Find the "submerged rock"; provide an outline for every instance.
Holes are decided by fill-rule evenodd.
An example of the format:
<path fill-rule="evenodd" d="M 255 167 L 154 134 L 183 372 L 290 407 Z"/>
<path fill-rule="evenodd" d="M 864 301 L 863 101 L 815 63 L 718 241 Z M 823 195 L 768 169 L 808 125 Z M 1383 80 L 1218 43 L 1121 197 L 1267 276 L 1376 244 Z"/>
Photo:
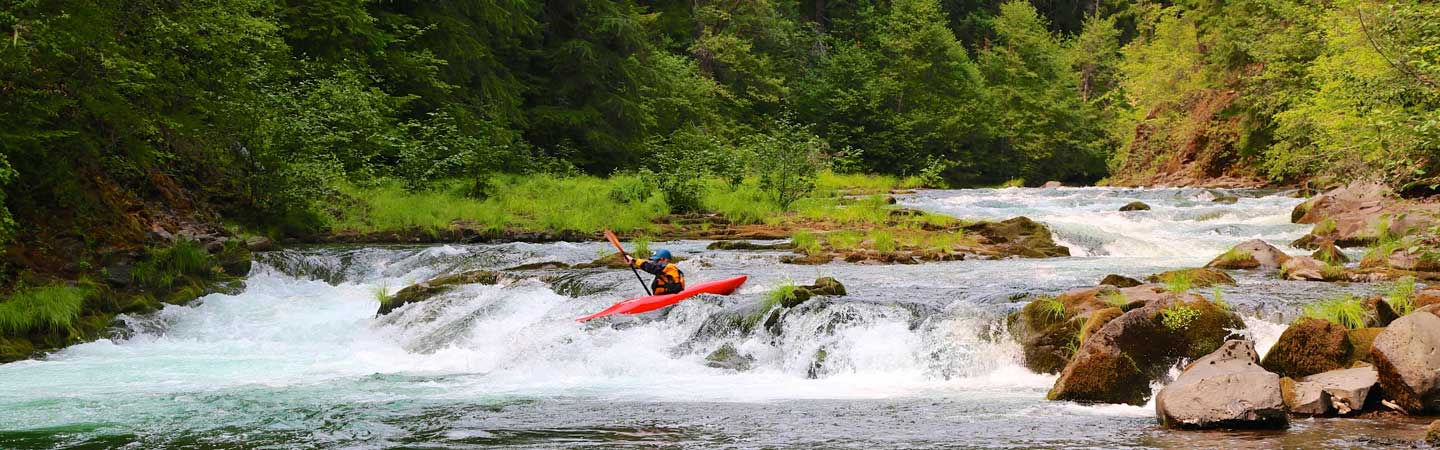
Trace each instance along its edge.
<path fill-rule="evenodd" d="M 1144 283 L 1139 280 L 1115 274 L 1110 274 L 1100 281 L 1099 285 L 1107 285 L 1119 288 L 1128 288 L 1142 285 Z"/>
<path fill-rule="evenodd" d="M 1149 384 L 1163 377 L 1168 370 L 1182 360 L 1209 354 L 1221 345 L 1233 330 L 1243 329 L 1245 325 L 1238 316 L 1198 296 L 1169 294 L 1162 299 L 1148 302 L 1144 306 L 1128 311 L 1101 327 L 1083 342 L 1074 358 L 1067 364 L 1047 396 L 1050 400 L 1064 400 L 1144 405 L 1151 394 Z"/>
<path fill-rule="evenodd" d="M 1017 217 L 1000 222 L 982 222 L 965 226 L 965 232 L 979 234 L 991 243 L 996 245 L 1003 254 L 1016 255 L 1028 258 L 1037 258 L 1071 256 L 1069 249 L 1054 243 L 1050 230 L 1042 224 L 1025 217 Z"/>
<path fill-rule="evenodd" d="M 1408 413 L 1419 414 L 1428 411 L 1440 411 L 1440 317 L 1430 311 L 1437 307 L 1431 306 L 1407 315 L 1393 322 L 1378 335 L 1373 343 L 1372 354 L 1385 395 Z"/>
<path fill-rule="evenodd" d="M 1162 389 L 1156 397 L 1156 412 L 1162 425 L 1171 428 L 1283 428 L 1288 426 L 1288 417 L 1281 394 L 1280 377 L 1259 367 L 1253 341 L 1230 340 L 1215 351 L 1191 363 L 1176 380 Z"/>
<path fill-rule="evenodd" d="M 1139 201 L 1135 201 L 1127 204 L 1122 207 L 1118 210 L 1122 212 L 1139 211 L 1148 211 L 1152 208 L 1147 204 Z"/>
<path fill-rule="evenodd" d="M 1221 194 L 1216 196 L 1211 200 L 1213 203 L 1226 204 L 1234 204 L 1240 201 L 1238 197 L 1231 195 Z"/>
<path fill-rule="evenodd" d="M 500 281 L 501 274 L 495 271 L 479 270 L 437 277 L 430 280 L 406 287 L 398 292 L 387 301 L 382 301 L 376 315 L 385 315 L 398 308 L 407 304 L 425 301 L 461 285 L 474 284 L 494 285 Z"/>
<path fill-rule="evenodd" d="M 1249 269 L 1260 268 L 1272 270 L 1278 269 L 1291 257 L 1279 249 L 1260 239 L 1255 239 L 1236 245 L 1230 250 L 1209 262 L 1205 267 L 1220 269 Z"/>
<path fill-rule="evenodd" d="M 1276 343 L 1265 356 L 1261 364 L 1264 368 L 1285 377 L 1298 378 L 1342 368 L 1350 357 L 1352 346 L 1345 327 L 1324 320 L 1312 318 L 1302 318 L 1284 331 Z"/>
<path fill-rule="evenodd" d="M 754 362 L 754 358 L 748 355 L 740 354 L 732 344 L 727 343 L 705 357 L 707 367 L 738 371 L 747 371 L 751 369 Z"/>

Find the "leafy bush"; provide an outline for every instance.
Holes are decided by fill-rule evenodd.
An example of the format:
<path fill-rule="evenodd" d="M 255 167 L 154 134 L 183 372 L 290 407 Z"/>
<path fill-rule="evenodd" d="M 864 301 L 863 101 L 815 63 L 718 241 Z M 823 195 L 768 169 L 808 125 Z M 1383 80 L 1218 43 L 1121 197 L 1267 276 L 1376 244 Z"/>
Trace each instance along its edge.
<path fill-rule="evenodd" d="M 793 203 L 814 190 L 817 176 L 824 167 L 823 155 L 827 144 L 804 127 L 782 119 L 775 122 L 767 132 L 747 136 L 743 146 L 753 157 L 752 170 L 758 176 L 761 189 L 769 195 L 781 209 L 788 210 Z"/>
<path fill-rule="evenodd" d="M 1193 321 L 1199 317 L 1200 313 L 1196 308 L 1181 304 L 1176 304 L 1162 310 L 1162 324 L 1168 329 L 1175 331 L 1179 331 L 1188 328 Z"/>

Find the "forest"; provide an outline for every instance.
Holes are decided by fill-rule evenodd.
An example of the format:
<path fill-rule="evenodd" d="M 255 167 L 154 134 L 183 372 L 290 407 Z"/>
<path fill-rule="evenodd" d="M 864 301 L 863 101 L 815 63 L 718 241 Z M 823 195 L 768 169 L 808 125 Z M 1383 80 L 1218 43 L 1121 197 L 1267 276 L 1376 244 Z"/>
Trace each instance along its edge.
<path fill-rule="evenodd" d="M 445 188 L 481 200 L 517 178 L 632 175 L 665 193 L 669 211 L 695 210 L 706 179 L 786 178 L 788 170 L 881 174 L 915 178 L 926 186 L 1036 185 L 1053 179 L 1070 184 L 1148 185 L 1168 174 L 1201 186 L 1212 177 L 1240 177 L 1265 185 L 1330 185 L 1356 179 L 1377 179 L 1403 192 L 1433 192 L 1440 180 L 1437 140 L 1440 136 L 1440 5 L 1416 1 L 1200 0 L 1176 1 L 806 0 L 510 0 L 430 2 L 399 0 L 146 0 L 108 1 L 2 0 L 0 24 L 0 235 L 9 244 L 7 273 L 36 262 L 24 256 L 67 234 L 92 249 L 144 234 L 140 228 L 107 239 L 93 230 L 149 221 L 147 205 L 162 204 L 176 215 L 202 215 L 256 229 L 322 230 L 345 213 L 336 208 L 366 186 L 399 186 L 411 193 Z"/>

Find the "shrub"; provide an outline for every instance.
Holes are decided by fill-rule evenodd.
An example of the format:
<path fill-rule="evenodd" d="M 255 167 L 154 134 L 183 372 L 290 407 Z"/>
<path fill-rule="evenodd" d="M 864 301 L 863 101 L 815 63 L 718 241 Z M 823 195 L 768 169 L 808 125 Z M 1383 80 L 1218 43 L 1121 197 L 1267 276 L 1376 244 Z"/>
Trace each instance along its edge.
<path fill-rule="evenodd" d="M 793 203 L 814 190 L 816 177 L 823 167 L 823 156 L 826 144 L 806 128 L 783 119 L 776 122 L 769 131 L 748 136 L 743 147 L 753 156 L 752 167 L 759 179 L 761 189 L 767 193 L 782 210 L 788 210 Z"/>
<path fill-rule="evenodd" d="M 1344 295 L 1339 297 L 1332 298 L 1318 303 L 1305 306 L 1303 315 L 1307 317 L 1326 320 L 1350 329 L 1365 328 L 1365 309 L 1361 299 L 1350 295 Z"/>

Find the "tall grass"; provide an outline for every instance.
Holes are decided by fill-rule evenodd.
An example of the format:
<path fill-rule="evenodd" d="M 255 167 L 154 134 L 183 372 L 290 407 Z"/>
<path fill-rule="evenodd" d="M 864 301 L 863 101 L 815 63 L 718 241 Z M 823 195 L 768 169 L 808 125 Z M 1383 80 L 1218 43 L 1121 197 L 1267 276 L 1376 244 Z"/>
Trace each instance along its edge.
<path fill-rule="evenodd" d="M 795 298 L 798 285 L 792 280 L 787 280 L 765 295 L 760 304 L 752 313 L 744 318 L 742 324 L 745 329 L 753 329 L 756 324 L 770 312 L 787 300 Z"/>
<path fill-rule="evenodd" d="M 1385 296 L 1385 300 L 1398 315 L 1403 316 L 1413 312 L 1416 292 L 1416 281 L 1414 277 L 1407 276 L 1399 279 L 1389 288 Z"/>
<path fill-rule="evenodd" d="M 884 196 L 873 195 L 860 198 L 849 204 L 841 204 L 830 198 L 807 198 L 796 202 L 794 208 L 799 216 L 806 219 L 819 220 L 849 225 L 858 224 L 883 224 L 889 219 L 890 213 L 893 208 L 887 204 Z"/>
<path fill-rule="evenodd" d="M 824 236 L 826 241 L 832 249 L 839 251 L 858 249 L 865 238 L 865 233 L 849 230 L 844 231 L 839 231 L 828 233 Z"/>
<path fill-rule="evenodd" d="M 1046 296 L 1035 300 L 1038 312 L 1043 316 L 1053 320 L 1059 320 L 1064 319 L 1067 315 L 1066 307 L 1062 301 L 1055 297 Z"/>
<path fill-rule="evenodd" d="M 208 252 L 197 242 L 186 240 L 178 240 L 168 248 L 150 249 L 148 258 L 133 267 L 131 273 L 132 280 L 143 287 L 153 289 L 170 289 L 181 278 L 189 277 L 201 279 L 210 279 L 214 274 L 213 269 L 215 265 Z"/>
<path fill-rule="evenodd" d="M 791 238 L 792 242 L 796 248 L 810 255 L 815 255 L 822 252 L 822 248 L 818 238 L 814 233 L 802 230 L 794 233 Z"/>
<path fill-rule="evenodd" d="M 747 180 L 738 185 L 731 185 L 721 180 L 712 180 L 707 183 L 701 203 L 703 208 L 722 215 L 732 222 L 746 224 L 757 224 L 781 214 L 782 210 L 779 205 L 766 195 L 755 180 Z"/>
<path fill-rule="evenodd" d="M 895 188 L 901 187 L 905 184 L 891 176 L 859 174 L 836 174 L 830 171 L 822 171 L 816 179 L 816 190 L 823 193 L 841 190 L 849 190 L 855 193 L 864 193 L 875 194 L 886 193 Z"/>
<path fill-rule="evenodd" d="M 1365 327 L 1365 308 L 1360 298 L 1349 295 L 1338 296 L 1321 302 L 1305 306 L 1302 314 L 1307 317 L 1324 320 L 1343 326 L 1349 329 L 1357 329 Z"/>
<path fill-rule="evenodd" d="M 896 251 L 898 247 L 897 243 L 893 234 L 887 231 L 879 230 L 874 230 L 869 233 L 869 238 L 873 243 L 874 249 L 882 253 L 888 253 Z"/>
<path fill-rule="evenodd" d="M 1190 272 L 1186 271 L 1178 271 L 1170 274 L 1162 280 L 1165 284 L 1168 292 L 1176 294 L 1181 294 L 1190 291 L 1194 285 L 1194 281 Z"/>
<path fill-rule="evenodd" d="M 42 330 L 57 331 L 69 329 L 79 317 L 86 298 L 94 294 L 93 288 L 82 286 L 53 285 L 18 291 L 0 302 L 0 335 L 13 335 Z"/>

